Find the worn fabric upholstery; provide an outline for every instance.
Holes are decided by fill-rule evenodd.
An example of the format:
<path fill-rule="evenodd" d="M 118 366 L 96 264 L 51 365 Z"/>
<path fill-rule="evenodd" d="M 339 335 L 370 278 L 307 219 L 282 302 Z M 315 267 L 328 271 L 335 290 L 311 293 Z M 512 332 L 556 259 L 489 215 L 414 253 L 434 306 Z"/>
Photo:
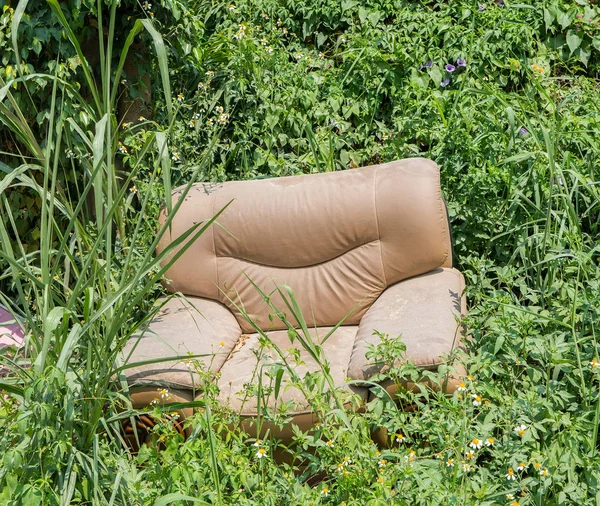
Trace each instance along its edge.
<path fill-rule="evenodd" d="M 185 364 L 185 353 L 219 353 L 206 364 L 217 374 L 222 403 L 248 417 L 257 415 L 257 396 L 247 395 L 250 385 L 273 385 L 273 372 L 279 359 L 237 308 L 242 307 L 271 342 L 283 350 L 298 349 L 300 362 L 294 369 L 301 377 L 319 368 L 295 340 L 292 344 L 282 322 L 274 316 L 251 282 L 265 292 L 279 309 L 286 310 L 274 287 L 286 284 L 292 288 L 316 343 L 343 318 L 352 313 L 323 345 L 336 385 L 365 399 L 368 391 L 366 386 L 348 385 L 346 380 L 367 381 L 380 370 L 364 357 L 370 344 L 376 344 L 375 330 L 402 337 L 407 347 L 406 358 L 427 369 L 435 369 L 461 344 L 462 332 L 458 319 L 465 313 L 464 278 L 452 265 L 451 239 L 444 201 L 441 194 L 438 165 L 428 160 L 415 158 L 346 171 L 259 180 L 193 184 L 158 248 L 159 252 L 194 225 L 205 222 L 228 205 L 215 224 L 208 228 L 166 272 L 168 290 L 186 294 L 189 302 L 176 298 L 168 302 L 167 312 L 151 325 L 134 349 L 130 361 L 181 354 L 183 361 L 136 368 L 128 372 L 130 380 L 139 384 L 164 383 L 179 388 L 195 388 L 199 382 Z M 300 424 L 312 423 L 311 404 L 297 388 L 289 385 L 287 372 L 277 401 L 272 396 L 260 400 L 263 406 L 276 410 L 286 406 Z M 444 391 L 455 389 L 456 376 L 449 375 Z M 173 192 L 173 205 L 183 196 L 181 187 Z"/>
<path fill-rule="evenodd" d="M 370 306 L 388 285 L 448 264 L 451 254 L 448 224 L 440 188 L 438 167 L 431 160 L 409 159 L 349 171 L 217 184 L 198 184 L 189 192 L 172 225 L 172 231 L 163 238 L 158 251 L 199 221 L 208 220 L 227 204 L 232 202 L 218 220 L 220 226 L 213 226 L 192 245 L 168 272 L 170 290 L 218 300 L 230 308 L 244 332 L 252 332 L 252 327 L 235 308 L 233 303 L 243 302 L 246 312 L 264 329 L 275 330 L 285 328 L 281 322 L 268 320 L 270 311 L 246 276 L 267 292 L 271 292 L 276 284 L 287 284 L 293 288 L 307 320 L 315 326 L 336 325 L 351 309 L 357 308 L 347 323 L 356 325 Z M 174 192 L 174 202 L 180 197 L 180 190 Z M 275 297 L 273 303 L 282 305 L 282 301 Z"/>
<path fill-rule="evenodd" d="M 173 360 L 134 367 L 126 370 L 129 381 L 135 385 L 143 385 L 154 381 L 171 387 L 194 390 L 200 384 L 198 375 L 189 356 L 201 355 L 192 359 L 215 372 L 219 371 L 241 335 L 241 330 L 235 318 L 225 306 L 213 300 L 190 296 L 185 298 L 173 297 L 166 301 L 162 299 L 157 302 L 162 306 L 150 326 L 138 335 L 129 340 L 122 353 L 125 359 L 132 363 L 180 356 L 180 360 Z"/>

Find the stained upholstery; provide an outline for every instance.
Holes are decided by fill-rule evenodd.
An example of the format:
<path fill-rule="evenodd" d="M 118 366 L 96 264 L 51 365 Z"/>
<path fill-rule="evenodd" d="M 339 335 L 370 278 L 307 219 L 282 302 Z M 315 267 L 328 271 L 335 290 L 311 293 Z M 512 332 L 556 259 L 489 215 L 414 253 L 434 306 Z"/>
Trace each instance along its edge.
<path fill-rule="evenodd" d="M 187 295 L 174 297 L 137 342 L 134 338 L 126 349 L 130 362 L 181 354 L 181 361 L 145 365 L 126 371 L 130 382 L 139 385 L 161 384 L 180 389 L 197 389 L 200 380 L 185 362 L 187 353 L 216 354 L 203 360 L 217 378 L 222 403 L 252 420 L 265 405 L 270 411 L 284 411 L 304 429 L 315 421 L 309 398 L 291 384 L 288 372 L 283 375 L 277 398 L 274 393 L 277 364 L 282 359 L 272 346 L 277 346 L 300 377 L 317 372 L 318 366 L 296 340 L 292 343 L 283 323 L 275 317 L 253 284 L 265 292 L 275 306 L 288 313 L 275 288 L 283 284 L 292 287 L 315 343 L 321 343 L 336 386 L 365 400 L 369 392 L 366 382 L 380 369 L 364 357 L 370 344 L 377 344 L 374 330 L 402 337 L 407 347 L 406 358 L 427 369 L 436 369 L 460 343 L 463 335 L 458 319 L 465 313 L 464 278 L 452 265 L 451 242 L 448 220 L 440 186 L 438 165 L 428 160 L 415 158 L 346 171 L 250 181 L 193 184 L 158 248 L 159 252 L 194 225 L 211 219 L 218 211 L 229 205 L 218 219 L 166 272 L 168 290 Z M 449 375 L 442 388 L 449 393 L 456 387 L 458 373 Z M 350 317 L 323 343 L 323 336 L 350 312 Z M 246 312 L 267 337 L 261 337 L 239 310 Z M 262 396 L 246 395 L 251 385 L 262 387 Z M 292 434 L 269 423 L 256 431 L 273 430 Z M 173 205 L 183 196 L 181 187 L 173 192 Z M 384 385 L 392 394 L 395 387 Z"/>
<path fill-rule="evenodd" d="M 380 338 L 374 334 L 375 330 L 393 337 L 400 337 L 406 346 L 406 359 L 418 366 L 432 370 L 438 367 L 460 342 L 461 330 L 457 320 L 466 313 L 465 303 L 462 293 L 464 289 L 464 279 L 461 273 L 455 269 L 439 268 L 430 272 L 395 284 L 387 288 L 365 314 L 359 325 L 349 365 L 348 376 L 354 380 L 368 380 L 380 371 L 381 367 L 369 363 L 365 356 L 370 346 L 380 343 Z"/>
<path fill-rule="evenodd" d="M 347 171 L 248 181 L 195 185 L 185 199 L 171 228 L 159 245 L 159 251 L 196 223 L 210 219 L 218 211 L 233 201 L 218 219 L 219 226 L 213 226 L 194 243 L 168 271 L 169 290 L 218 300 L 230 308 L 244 332 L 252 332 L 251 326 L 235 308 L 233 302 L 243 302 L 246 311 L 264 329 L 283 329 L 283 324 L 269 321 L 269 309 L 244 274 L 269 293 L 276 283 L 295 287 L 301 309 L 314 326 L 336 325 L 351 309 L 357 307 L 347 324 L 358 324 L 367 309 L 386 287 L 399 281 L 448 264 L 451 254 L 448 224 L 441 192 L 438 166 L 426 159 L 408 159 L 385 164 Z M 174 203 L 181 196 L 180 190 L 173 193 Z M 275 297 L 273 301 L 276 305 L 282 301 Z"/>
<path fill-rule="evenodd" d="M 200 379 L 190 356 L 201 355 L 193 360 L 216 373 L 221 367 L 239 339 L 241 331 L 234 316 L 225 306 L 213 300 L 189 296 L 185 297 L 173 297 L 168 300 L 160 299 L 161 308 L 147 329 L 130 339 L 124 348 L 122 355 L 127 362 L 134 363 L 180 356 L 180 360 L 152 363 L 131 368 L 125 371 L 131 384 L 142 385 L 154 382 L 174 388 L 194 390 L 200 385 Z"/>
<path fill-rule="evenodd" d="M 248 335 L 244 344 L 236 352 L 232 353 L 221 369 L 219 382 L 221 402 L 240 414 L 250 416 L 258 414 L 258 401 L 275 409 L 285 408 L 289 412 L 298 414 L 311 412 L 310 400 L 297 388 L 293 386 L 288 372 L 284 371 L 281 381 L 281 387 L 276 399 L 274 390 L 277 369 L 281 368 L 282 360 L 277 350 L 281 351 L 286 361 L 292 365 L 295 372 L 302 379 L 309 372 L 313 374 L 321 372 L 319 365 L 298 343 L 291 345 L 287 331 L 272 331 L 266 333 L 267 340 L 260 341 L 259 334 Z M 309 330 L 311 341 L 322 347 L 323 354 L 329 362 L 330 373 L 335 384 L 366 398 L 367 390 L 346 385 L 347 371 L 358 326 L 343 326 L 338 328 L 323 342 L 324 338 L 333 328 L 324 327 Z M 263 391 L 262 396 L 250 395 L 245 395 L 245 384 L 259 385 Z M 291 349 L 300 351 L 297 355 Z"/>

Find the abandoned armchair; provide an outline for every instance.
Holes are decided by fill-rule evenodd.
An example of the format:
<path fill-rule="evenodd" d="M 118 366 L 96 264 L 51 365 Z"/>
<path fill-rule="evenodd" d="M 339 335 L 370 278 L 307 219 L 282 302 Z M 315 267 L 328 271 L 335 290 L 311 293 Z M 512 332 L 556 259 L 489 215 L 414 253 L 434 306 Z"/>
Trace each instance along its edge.
<path fill-rule="evenodd" d="M 257 180 L 192 185 L 158 250 L 199 222 L 208 220 L 232 200 L 218 220 L 188 248 L 167 272 L 168 290 L 179 294 L 170 298 L 146 330 L 130 340 L 123 353 L 129 363 L 178 356 L 182 359 L 143 365 L 126 370 L 133 406 L 142 408 L 158 398 L 160 402 L 187 401 L 202 397 L 202 371 L 190 366 L 190 355 L 199 355 L 198 362 L 219 385 L 221 402 L 242 415 L 250 432 L 259 410 L 285 408 L 293 423 L 306 430 L 316 422 L 310 402 L 298 387 L 264 390 L 252 396 L 250 385 L 272 384 L 272 365 L 281 361 L 275 350 L 297 349 L 294 373 L 298 378 L 320 369 L 313 353 L 288 331 L 288 326 L 302 327 L 285 303 L 283 286 L 291 287 L 312 342 L 328 361 L 333 385 L 368 400 L 370 380 L 381 368 L 366 357 L 369 345 L 379 342 L 375 331 L 401 337 L 406 346 L 405 359 L 426 370 L 436 370 L 462 342 L 461 315 L 465 314 L 464 278 L 452 265 L 452 246 L 447 214 L 440 186 L 439 167 L 430 160 L 415 158 L 345 171 Z M 446 393 L 454 392 L 463 371 L 455 365 L 440 388 Z M 289 428 L 267 427 L 279 438 L 291 437 Z M 275 315 L 273 308 L 280 309 L 285 321 Z M 159 388 L 169 389 L 163 399 L 158 393 Z M 393 396 L 396 385 L 384 384 Z M 190 416 L 191 408 L 180 412 L 180 417 Z M 173 191 L 174 202 L 182 190 Z M 265 345 L 265 337 L 273 346 Z"/>

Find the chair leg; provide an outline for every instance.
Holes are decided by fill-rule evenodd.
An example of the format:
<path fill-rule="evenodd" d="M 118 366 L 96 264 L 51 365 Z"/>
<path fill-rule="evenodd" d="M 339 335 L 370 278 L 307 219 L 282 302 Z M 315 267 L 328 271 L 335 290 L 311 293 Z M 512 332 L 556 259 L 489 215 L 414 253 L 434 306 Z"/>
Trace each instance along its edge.
<path fill-rule="evenodd" d="M 122 430 L 130 447 L 134 451 L 138 451 L 141 444 L 154 444 L 155 442 L 152 437 L 153 430 L 158 420 L 146 413 L 127 418 L 122 421 Z M 132 393 L 131 398 L 133 409 L 142 409 L 155 404 L 162 405 L 177 402 L 189 402 L 193 400 L 192 392 L 182 391 L 169 391 L 165 393 L 154 387 L 146 387 Z M 190 431 L 185 425 L 185 420 L 193 414 L 193 408 L 180 409 L 173 413 L 166 413 L 164 416 L 173 426 L 176 432 L 182 436 L 184 440 L 189 436 Z"/>

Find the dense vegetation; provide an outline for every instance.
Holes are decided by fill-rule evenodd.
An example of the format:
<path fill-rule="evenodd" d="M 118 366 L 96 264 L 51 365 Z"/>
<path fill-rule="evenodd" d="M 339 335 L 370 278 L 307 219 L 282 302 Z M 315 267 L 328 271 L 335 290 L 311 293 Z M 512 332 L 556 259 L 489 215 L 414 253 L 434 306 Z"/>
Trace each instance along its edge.
<path fill-rule="evenodd" d="M 402 504 L 527 505 L 590 504 L 600 503 L 598 316 L 600 312 L 600 239 L 599 134 L 600 9 L 595 1 L 341 0 L 147 1 L 1 1 L 0 28 L 0 236 L 1 302 L 24 320 L 29 331 L 25 351 L 0 349 L 0 504 L 166 504 L 189 501 L 223 504 Z M 361 414 L 331 410 L 326 395 L 314 402 L 322 421 L 316 433 L 298 434 L 289 449 L 272 439 L 258 443 L 234 428 L 236 416 L 220 408 L 209 373 L 202 410 L 193 421 L 193 435 L 183 444 L 166 421 L 155 426 L 162 445 L 129 454 L 120 436 L 119 422 L 128 416 L 126 383 L 112 380 L 120 370 L 119 348 L 153 313 L 163 271 L 154 255 L 159 207 L 173 185 L 348 169 L 409 156 L 426 156 L 439 163 L 453 231 L 456 263 L 467 279 L 469 354 L 457 358 L 469 368 L 464 390 L 449 398 L 431 391 L 402 394 L 398 404 L 380 396 Z M 393 366 L 403 346 L 384 340 L 374 354 L 391 365 L 389 376 L 396 380 L 419 373 L 411 365 Z M 380 449 L 371 440 L 373 427 L 388 428 L 392 446 Z M 288 453 L 287 463 L 277 463 L 274 454 Z"/>

